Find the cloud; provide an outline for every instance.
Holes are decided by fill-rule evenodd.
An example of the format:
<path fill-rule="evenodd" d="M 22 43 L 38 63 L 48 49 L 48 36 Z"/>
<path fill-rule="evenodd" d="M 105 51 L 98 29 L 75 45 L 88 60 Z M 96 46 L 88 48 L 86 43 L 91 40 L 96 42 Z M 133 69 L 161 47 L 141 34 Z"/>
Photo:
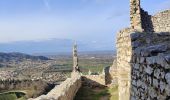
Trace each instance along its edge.
<path fill-rule="evenodd" d="M 52 10 L 51 9 L 51 7 L 48 0 L 43 0 L 43 2 L 48 11 Z"/>

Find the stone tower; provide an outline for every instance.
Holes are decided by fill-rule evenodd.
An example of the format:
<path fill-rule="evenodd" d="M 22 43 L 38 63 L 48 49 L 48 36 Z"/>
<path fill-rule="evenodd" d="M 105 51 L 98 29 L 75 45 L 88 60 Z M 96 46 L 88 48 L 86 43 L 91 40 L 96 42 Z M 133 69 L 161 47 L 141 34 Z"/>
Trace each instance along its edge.
<path fill-rule="evenodd" d="M 142 31 L 142 23 L 141 25 L 142 22 L 141 17 L 141 13 L 140 0 L 130 0 L 130 18 L 131 28 L 139 31 Z"/>
<path fill-rule="evenodd" d="M 75 43 L 73 47 L 73 72 L 79 72 L 80 71 L 78 66 L 78 62 L 77 49 L 77 44 Z"/>

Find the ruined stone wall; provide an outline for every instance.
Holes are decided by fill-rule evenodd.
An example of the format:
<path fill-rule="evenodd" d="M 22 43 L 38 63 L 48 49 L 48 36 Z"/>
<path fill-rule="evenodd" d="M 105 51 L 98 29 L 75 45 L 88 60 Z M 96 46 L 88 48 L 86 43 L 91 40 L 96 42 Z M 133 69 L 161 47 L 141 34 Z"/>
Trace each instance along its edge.
<path fill-rule="evenodd" d="M 130 0 L 130 20 L 131 24 L 130 24 L 133 29 L 143 30 L 142 29 L 142 27 L 141 22 L 142 24 L 141 19 L 141 13 L 140 0 Z"/>
<path fill-rule="evenodd" d="M 131 64 L 130 64 L 132 52 L 132 48 L 130 34 L 132 30 L 130 28 L 126 28 L 128 29 L 125 29 L 121 31 L 117 34 L 117 41 L 116 45 L 117 49 L 117 71 L 118 83 L 119 87 L 118 85 L 119 93 L 119 100 L 128 100 L 128 99 L 130 96 L 130 90 L 129 92 L 130 86 L 130 78 Z"/>
<path fill-rule="evenodd" d="M 109 70 L 109 73 L 110 77 L 109 75 L 110 81 L 110 83 L 108 84 L 114 85 L 118 85 L 118 81 L 117 74 L 118 76 L 117 69 L 117 60 L 118 59 L 114 58 L 113 63 Z M 108 77 L 107 75 L 106 77 Z"/>
<path fill-rule="evenodd" d="M 85 84 L 93 86 L 98 86 L 98 84 L 105 85 L 106 81 L 105 83 L 105 75 L 103 74 L 99 74 L 101 75 L 86 75 L 82 76 L 85 77 L 83 79 L 85 80 L 82 80 L 86 83 Z"/>
<path fill-rule="evenodd" d="M 148 12 L 143 10 L 141 7 L 141 23 L 143 31 L 148 32 L 153 32 L 154 30 L 152 19 L 152 16 L 148 14 Z"/>
<path fill-rule="evenodd" d="M 142 32 L 142 31 L 149 32 L 170 32 L 170 10 L 165 10 L 167 11 L 160 12 L 155 15 L 152 15 L 154 16 L 148 14 L 148 12 L 143 10 L 140 5 L 140 0 L 130 0 L 130 16 L 131 28 L 134 29 L 135 29 Z"/>
<path fill-rule="evenodd" d="M 170 61 L 169 63 L 170 57 L 170 47 L 168 43 L 170 43 L 170 30 L 170 10 L 164 11 L 157 14 L 153 16 L 150 15 L 140 7 L 140 0 L 130 0 L 130 20 L 131 24 L 130 27 L 120 31 L 117 36 L 117 44 L 116 42 L 117 50 L 117 71 L 119 95 L 119 100 L 126 100 L 130 99 L 135 100 L 147 100 L 145 99 L 152 100 L 156 99 L 160 100 L 169 99 L 170 91 L 169 93 L 170 87 L 170 74 L 169 76 L 170 70 Z M 158 33 L 153 33 L 156 32 Z"/>
<path fill-rule="evenodd" d="M 131 100 L 169 100 L 170 98 L 170 43 L 170 33 L 135 33 L 131 34 L 132 47 L 135 46 L 133 49 L 133 51 L 131 63 L 132 67 L 131 78 Z"/>
<path fill-rule="evenodd" d="M 152 19 L 153 27 L 155 32 L 170 32 L 170 10 L 166 10 L 166 11 L 161 12 L 153 16 L 152 15 Z"/>
<path fill-rule="evenodd" d="M 126 29 L 119 32 L 117 38 L 117 60 L 118 74 L 119 96 L 119 100 L 128 100 L 128 98 L 132 100 L 144 100 L 148 99 L 151 100 L 156 99 L 161 100 L 170 99 L 170 43 L 170 33 L 166 32 L 167 33 L 149 33 L 141 32 L 143 33 L 135 32 L 135 30 L 130 29 Z"/>
<path fill-rule="evenodd" d="M 31 100 L 73 100 L 77 92 L 81 86 L 82 82 L 81 81 L 81 76 L 78 72 L 77 74 L 72 75 L 72 77 L 67 79 L 68 80 L 66 80 L 61 84 L 57 86 L 53 89 L 46 95 L 41 95 L 40 97 L 32 99 L 28 99 Z"/>
<path fill-rule="evenodd" d="M 144 11 L 142 8 L 141 10 L 141 23 L 143 31 L 148 32 L 170 32 L 170 10 L 168 10 L 158 13 L 157 14 L 153 16 L 149 15 L 147 11 Z"/>

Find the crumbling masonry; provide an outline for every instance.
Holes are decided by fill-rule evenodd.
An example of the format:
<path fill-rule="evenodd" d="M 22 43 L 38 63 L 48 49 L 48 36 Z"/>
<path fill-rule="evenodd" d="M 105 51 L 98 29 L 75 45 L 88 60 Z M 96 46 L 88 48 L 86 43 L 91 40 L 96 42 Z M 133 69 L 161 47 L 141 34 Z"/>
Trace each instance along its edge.
<path fill-rule="evenodd" d="M 117 63 L 119 91 L 119 100 L 169 100 L 170 98 L 170 10 L 167 10 L 159 13 L 153 16 L 150 15 L 140 7 L 140 0 L 130 0 L 130 20 L 131 24 L 130 27 L 122 30 L 117 34 Z"/>
<path fill-rule="evenodd" d="M 78 61 L 77 48 L 77 44 L 75 43 L 73 47 L 73 72 L 79 72 L 80 70 L 78 65 Z"/>

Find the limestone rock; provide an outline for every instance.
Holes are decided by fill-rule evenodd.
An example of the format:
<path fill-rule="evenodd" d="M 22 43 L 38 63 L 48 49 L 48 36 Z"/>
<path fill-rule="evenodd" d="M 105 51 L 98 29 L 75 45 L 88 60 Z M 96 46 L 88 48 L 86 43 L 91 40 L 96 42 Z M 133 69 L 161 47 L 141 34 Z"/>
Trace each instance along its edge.
<path fill-rule="evenodd" d="M 170 73 L 167 73 L 165 76 L 165 78 L 168 84 L 170 85 Z"/>
<path fill-rule="evenodd" d="M 145 68 L 145 72 L 149 74 L 150 76 L 153 72 L 153 67 L 152 69 L 149 65 Z"/>
<path fill-rule="evenodd" d="M 155 69 L 154 71 L 154 75 L 158 80 L 160 76 L 160 69 Z"/>
<path fill-rule="evenodd" d="M 158 87 L 158 80 L 157 79 L 153 79 L 153 87 L 154 85 L 157 89 Z"/>

